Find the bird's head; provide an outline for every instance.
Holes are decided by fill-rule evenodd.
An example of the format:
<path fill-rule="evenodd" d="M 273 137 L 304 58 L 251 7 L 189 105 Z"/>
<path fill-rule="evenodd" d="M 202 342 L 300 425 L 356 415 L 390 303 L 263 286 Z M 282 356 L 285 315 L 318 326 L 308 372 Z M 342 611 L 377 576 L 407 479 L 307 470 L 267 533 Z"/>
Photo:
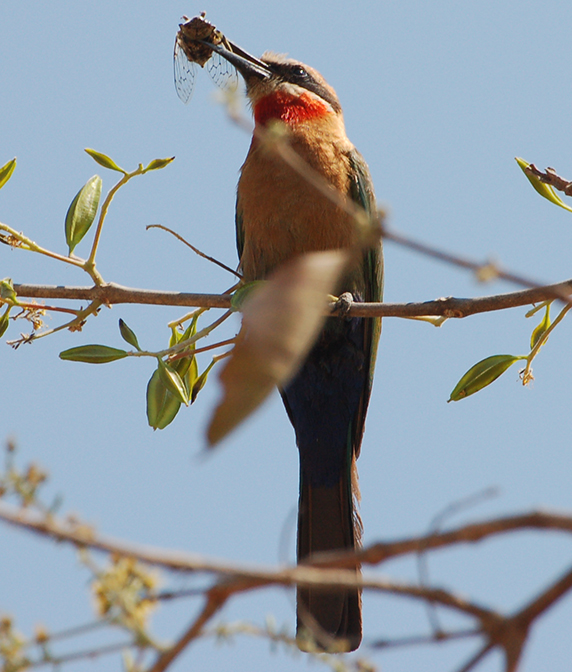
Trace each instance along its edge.
<path fill-rule="evenodd" d="M 341 118 L 342 114 L 340 103 L 334 90 L 315 69 L 300 62 L 272 52 L 266 52 L 261 59 L 257 59 L 230 42 L 231 50 L 222 45 L 209 45 L 238 70 L 245 80 L 247 94 L 252 106 L 256 122 L 263 125 L 274 118 L 291 125 L 329 115 Z"/>

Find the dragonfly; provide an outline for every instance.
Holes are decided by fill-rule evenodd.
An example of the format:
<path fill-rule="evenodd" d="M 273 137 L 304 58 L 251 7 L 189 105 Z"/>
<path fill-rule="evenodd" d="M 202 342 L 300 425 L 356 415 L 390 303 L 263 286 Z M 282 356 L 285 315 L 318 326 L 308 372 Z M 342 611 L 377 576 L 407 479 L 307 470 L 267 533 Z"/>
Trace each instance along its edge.
<path fill-rule="evenodd" d="M 187 16 L 182 17 L 183 22 L 179 25 L 174 48 L 174 78 L 175 86 L 178 96 L 184 103 L 188 103 L 192 96 L 196 79 L 197 65 L 206 69 L 209 75 L 218 87 L 224 90 L 236 89 L 238 85 L 238 74 L 236 68 L 215 51 L 205 45 L 204 40 L 216 45 L 221 44 L 231 52 L 237 48 L 212 24 L 206 20 L 204 12 L 200 15 L 189 20 Z"/>

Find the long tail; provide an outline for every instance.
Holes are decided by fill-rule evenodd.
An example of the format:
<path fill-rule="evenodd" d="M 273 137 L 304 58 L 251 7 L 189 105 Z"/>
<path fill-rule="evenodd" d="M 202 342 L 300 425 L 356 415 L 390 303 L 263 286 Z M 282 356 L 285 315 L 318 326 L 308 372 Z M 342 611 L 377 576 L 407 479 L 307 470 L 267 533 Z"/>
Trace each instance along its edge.
<path fill-rule="evenodd" d="M 315 554 L 334 550 L 353 549 L 359 542 L 361 527 L 359 520 L 353 513 L 352 490 L 349 475 L 347 471 L 334 486 L 313 486 L 301 479 L 301 484 L 298 515 L 298 562 L 302 561 Z M 299 588 L 297 592 L 297 629 L 299 646 L 306 649 L 305 642 L 312 641 L 308 648 L 317 644 L 326 650 L 355 650 L 360 644 L 362 635 L 361 594 L 359 590 L 329 590 L 310 588 Z"/>
<path fill-rule="evenodd" d="M 300 488 L 298 526 L 298 560 L 303 561 L 317 553 L 354 548 L 359 542 L 361 526 L 354 510 L 354 498 L 359 500 L 355 462 L 361 440 L 368 388 L 368 361 L 364 352 L 365 320 L 354 319 L 346 321 L 329 322 L 297 375 L 281 393 L 295 431 L 300 457 Z M 326 650 L 355 650 L 361 641 L 361 596 L 357 589 L 298 589 L 298 646 L 303 649 L 317 645 Z"/>

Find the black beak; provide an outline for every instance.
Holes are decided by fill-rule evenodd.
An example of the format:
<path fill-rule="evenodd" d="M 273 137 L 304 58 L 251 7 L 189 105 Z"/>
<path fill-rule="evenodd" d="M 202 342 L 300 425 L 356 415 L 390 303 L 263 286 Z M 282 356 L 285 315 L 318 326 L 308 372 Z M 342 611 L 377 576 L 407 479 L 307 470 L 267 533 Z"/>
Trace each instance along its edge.
<path fill-rule="evenodd" d="M 238 70 L 245 80 L 248 86 L 249 81 L 254 78 L 260 80 L 267 79 L 272 76 L 272 72 L 267 64 L 253 56 L 249 54 L 233 43 L 225 39 L 224 41 L 217 45 L 205 40 L 199 41 L 209 47 L 234 66 Z"/>

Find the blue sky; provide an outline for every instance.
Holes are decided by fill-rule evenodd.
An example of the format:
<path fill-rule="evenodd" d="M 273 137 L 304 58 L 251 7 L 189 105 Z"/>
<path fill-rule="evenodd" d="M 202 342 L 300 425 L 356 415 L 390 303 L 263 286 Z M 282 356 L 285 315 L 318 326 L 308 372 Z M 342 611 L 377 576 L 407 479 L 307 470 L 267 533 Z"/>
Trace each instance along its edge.
<path fill-rule="evenodd" d="M 172 48 L 180 17 L 201 11 L 250 53 L 285 52 L 317 68 L 336 89 L 343 105 L 348 134 L 370 165 L 379 201 L 389 210 L 391 225 L 417 239 L 481 260 L 493 258 L 505 267 L 544 283 L 569 278 L 572 218 L 535 194 L 514 162 L 514 155 L 572 176 L 567 128 L 572 108 L 569 52 L 572 6 L 564 2 L 383 2 L 197 3 L 139 1 L 85 3 L 56 1 L 0 4 L 0 164 L 17 155 L 18 169 L 0 195 L 0 219 L 49 248 L 65 253 L 64 219 L 70 200 L 96 171 L 109 189 L 115 178 L 82 151 L 93 146 L 129 169 L 158 157 L 177 156 L 172 166 L 131 182 L 117 197 L 106 223 L 97 266 L 105 279 L 134 287 L 205 292 L 223 292 L 232 278 L 147 224 L 171 226 L 204 251 L 234 266 L 234 186 L 250 140 L 213 100 L 214 84 L 201 72 L 191 104 L 180 103 L 172 81 Z M 144 348 L 162 348 L 169 336 L 165 324 L 182 313 L 176 309 L 123 306 L 104 311 L 80 333 L 62 333 L 14 351 L 4 345 L 0 350 L 3 390 L 0 437 L 14 436 L 23 462 L 36 460 L 51 471 L 49 494 L 63 493 L 64 505 L 112 536 L 244 562 L 273 564 L 294 558 L 298 467 L 293 434 L 277 394 L 205 461 L 204 431 L 218 394 L 215 376 L 194 406 L 162 433 L 147 428 L 144 399 L 152 362 L 132 359 L 101 367 L 59 361 L 60 350 L 94 341 L 122 347 L 116 321 L 121 317 L 136 331 Z M 391 318 L 385 321 L 360 468 L 366 543 L 424 533 L 435 515 L 451 503 L 494 485 L 500 494 L 451 520 L 451 524 L 534 509 L 571 509 L 568 401 L 571 371 L 569 321 L 562 324 L 536 361 L 534 384 L 523 390 L 515 367 L 484 392 L 454 405 L 445 403 L 458 378 L 479 358 L 500 353 L 526 354 L 533 325 L 521 308 L 508 312 L 449 322 L 440 328 Z M 566 569 L 571 543 L 555 534 L 519 534 L 469 548 L 436 554 L 430 564 L 433 581 L 500 610 L 515 609 Z M 1 526 L 0 611 L 10 611 L 25 633 L 40 621 L 54 632 L 91 619 L 92 610 L 84 591 L 87 575 L 71 550 Z M 500 293 L 514 288 L 504 283 L 480 285 L 468 274 L 386 244 L 386 301 L 409 301 Z M 199 641 L 173 669 L 311 669 L 304 657 L 272 652 L 266 642 L 238 637 L 231 646 Z M 569 670 L 572 601 L 568 598 L 541 620 L 533 632 L 521 670 Z M 377 595 L 364 596 L 365 641 L 429 631 L 424 609 Z M 361 653 L 390 672 L 453 670 L 470 656 L 474 642 L 381 653 L 362 648 Z M 19 282 L 85 285 L 88 277 L 55 262 L 7 248 L 0 250 L 0 276 Z M 242 618 L 260 624 L 271 613 L 279 626 L 294 627 L 294 594 L 270 590 L 234 600 L 220 616 L 226 623 Z M 162 610 L 155 619 L 158 635 L 167 639 L 186 626 L 199 605 L 191 600 Z M 382 568 L 385 575 L 415 581 L 413 562 L 393 562 Z M 74 670 L 120 670 L 120 660 L 102 659 L 72 666 Z M 479 669 L 498 670 L 500 660 L 493 658 Z"/>

